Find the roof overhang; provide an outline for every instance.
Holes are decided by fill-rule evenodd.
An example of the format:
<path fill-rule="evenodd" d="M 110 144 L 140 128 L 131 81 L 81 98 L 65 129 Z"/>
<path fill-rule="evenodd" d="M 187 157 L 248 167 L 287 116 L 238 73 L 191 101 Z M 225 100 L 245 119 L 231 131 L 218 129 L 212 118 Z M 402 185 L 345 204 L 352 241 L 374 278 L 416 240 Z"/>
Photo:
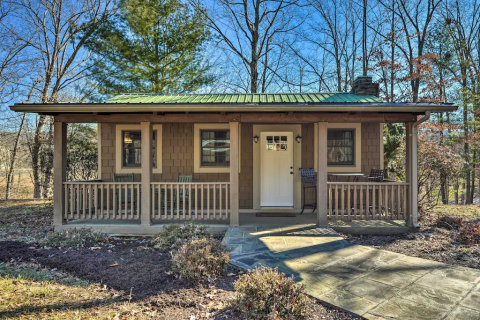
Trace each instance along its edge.
<path fill-rule="evenodd" d="M 58 103 L 56 104 L 16 104 L 10 107 L 12 111 L 21 112 L 52 114 L 85 113 L 134 113 L 157 112 L 165 113 L 176 112 L 196 112 L 200 113 L 217 112 L 300 112 L 391 112 L 423 114 L 427 111 L 434 112 L 452 112 L 458 108 L 454 104 L 412 103 L 325 103 L 317 104 L 307 103 L 303 104 L 299 103 L 269 104 L 256 103 L 242 104 L 230 104 L 226 103 L 216 104 L 186 104 L 132 103 Z"/>

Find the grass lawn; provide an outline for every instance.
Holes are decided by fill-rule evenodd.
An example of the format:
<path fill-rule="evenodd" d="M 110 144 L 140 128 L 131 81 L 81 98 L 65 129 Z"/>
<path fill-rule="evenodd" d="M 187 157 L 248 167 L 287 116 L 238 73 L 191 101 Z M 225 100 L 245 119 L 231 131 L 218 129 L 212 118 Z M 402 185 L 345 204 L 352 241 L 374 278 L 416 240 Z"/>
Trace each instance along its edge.
<path fill-rule="evenodd" d="M 431 211 L 436 214 L 441 214 L 456 215 L 464 217 L 465 220 L 470 221 L 480 221 L 480 205 L 441 205 L 434 207 Z"/>

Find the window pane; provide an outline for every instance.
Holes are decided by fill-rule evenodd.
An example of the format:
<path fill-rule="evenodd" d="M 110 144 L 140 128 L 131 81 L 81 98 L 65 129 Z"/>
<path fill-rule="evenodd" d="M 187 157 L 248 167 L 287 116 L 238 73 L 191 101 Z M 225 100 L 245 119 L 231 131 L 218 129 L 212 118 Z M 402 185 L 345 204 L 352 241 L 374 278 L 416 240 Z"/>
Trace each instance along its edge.
<path fill-rule="evenodd" d="M 123 162 L 123 166 L 130 167 L 141 167 L 141 131 L 123 131 L 122 134 L 123 143 L 122 150 Z M 157 138 L 156 140 L 157 132 L 153 130 L 152 139 L 152 166 L 156 168 L 156 156 Z"/>
<path fill-rule="evenodd" d="M 328 165 L 354 165 L 354 130 L 348 129 L 329 129 L 327 135 L 327 159 Z"/>
<path fill-rule="evenodd" d="M 202 166 L 229 166 L 230 158 L 229 159 L 230 145 L 230 132 L 227 130 L 201 130 L 201 158 Z"/>
<path fill-rule="evenodd" d="M 122 134 L 123 145 L 122 149 L 123 161 L 123 166 L 134 167 L 139 167 L 141 164 L 141 131 L 124 131 Z"/>

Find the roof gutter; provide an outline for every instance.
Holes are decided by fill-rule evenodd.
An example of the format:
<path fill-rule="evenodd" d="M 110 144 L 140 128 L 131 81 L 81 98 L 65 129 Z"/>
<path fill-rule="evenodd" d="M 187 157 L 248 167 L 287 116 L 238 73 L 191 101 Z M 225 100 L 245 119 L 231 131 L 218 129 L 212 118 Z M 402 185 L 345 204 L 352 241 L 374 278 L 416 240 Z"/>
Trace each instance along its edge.
<path fill-rule="evenodd" d="M 419 126 L 421 124 L 429 120 L 430 118 L 431 113 L 430 111 L 426 111 L 424 116 L 412 124 L 414 128 Z M 417 132 L 415 129 L 414 133 L 417 134 Z"/>
<path fill-rule="evenodd" d="M 433 111 L 436 112 L 451 112 L 458 108 L 454 105 L 436 105 L 420 103 L 410 104 L 366 103 L 339 103 L 317 104 L 277 104 L 273 105 L 255 104 L 149 104 L 117 103 L 99 104 L 101 103 L 85 104 L 63 103 L 65 104 L 16 104 L 10 107 L 12 111 L 21 112 L 52 113 L 91 113 L 95 112 L 114 113 L 162 112 L 292 112 L 290 111 L 299 112 L 398 112 L 421 113 Z"/>

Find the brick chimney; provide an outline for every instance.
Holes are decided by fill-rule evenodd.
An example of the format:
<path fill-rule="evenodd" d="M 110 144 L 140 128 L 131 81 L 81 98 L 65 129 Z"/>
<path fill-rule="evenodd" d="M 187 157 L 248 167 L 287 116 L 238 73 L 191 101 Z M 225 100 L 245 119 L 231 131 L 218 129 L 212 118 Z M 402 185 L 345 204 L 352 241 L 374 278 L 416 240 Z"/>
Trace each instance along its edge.
<path fill-rule="evenodd" d="M 360 76 L 355 79 L 353 83 L 353 87 L 351 92 L 358 95 L 372 95 L 378 97 L 379 97 L 379 83 L 374 83 L 371 76 L 367 76 L 363 75 L 365 76 Z"/>

